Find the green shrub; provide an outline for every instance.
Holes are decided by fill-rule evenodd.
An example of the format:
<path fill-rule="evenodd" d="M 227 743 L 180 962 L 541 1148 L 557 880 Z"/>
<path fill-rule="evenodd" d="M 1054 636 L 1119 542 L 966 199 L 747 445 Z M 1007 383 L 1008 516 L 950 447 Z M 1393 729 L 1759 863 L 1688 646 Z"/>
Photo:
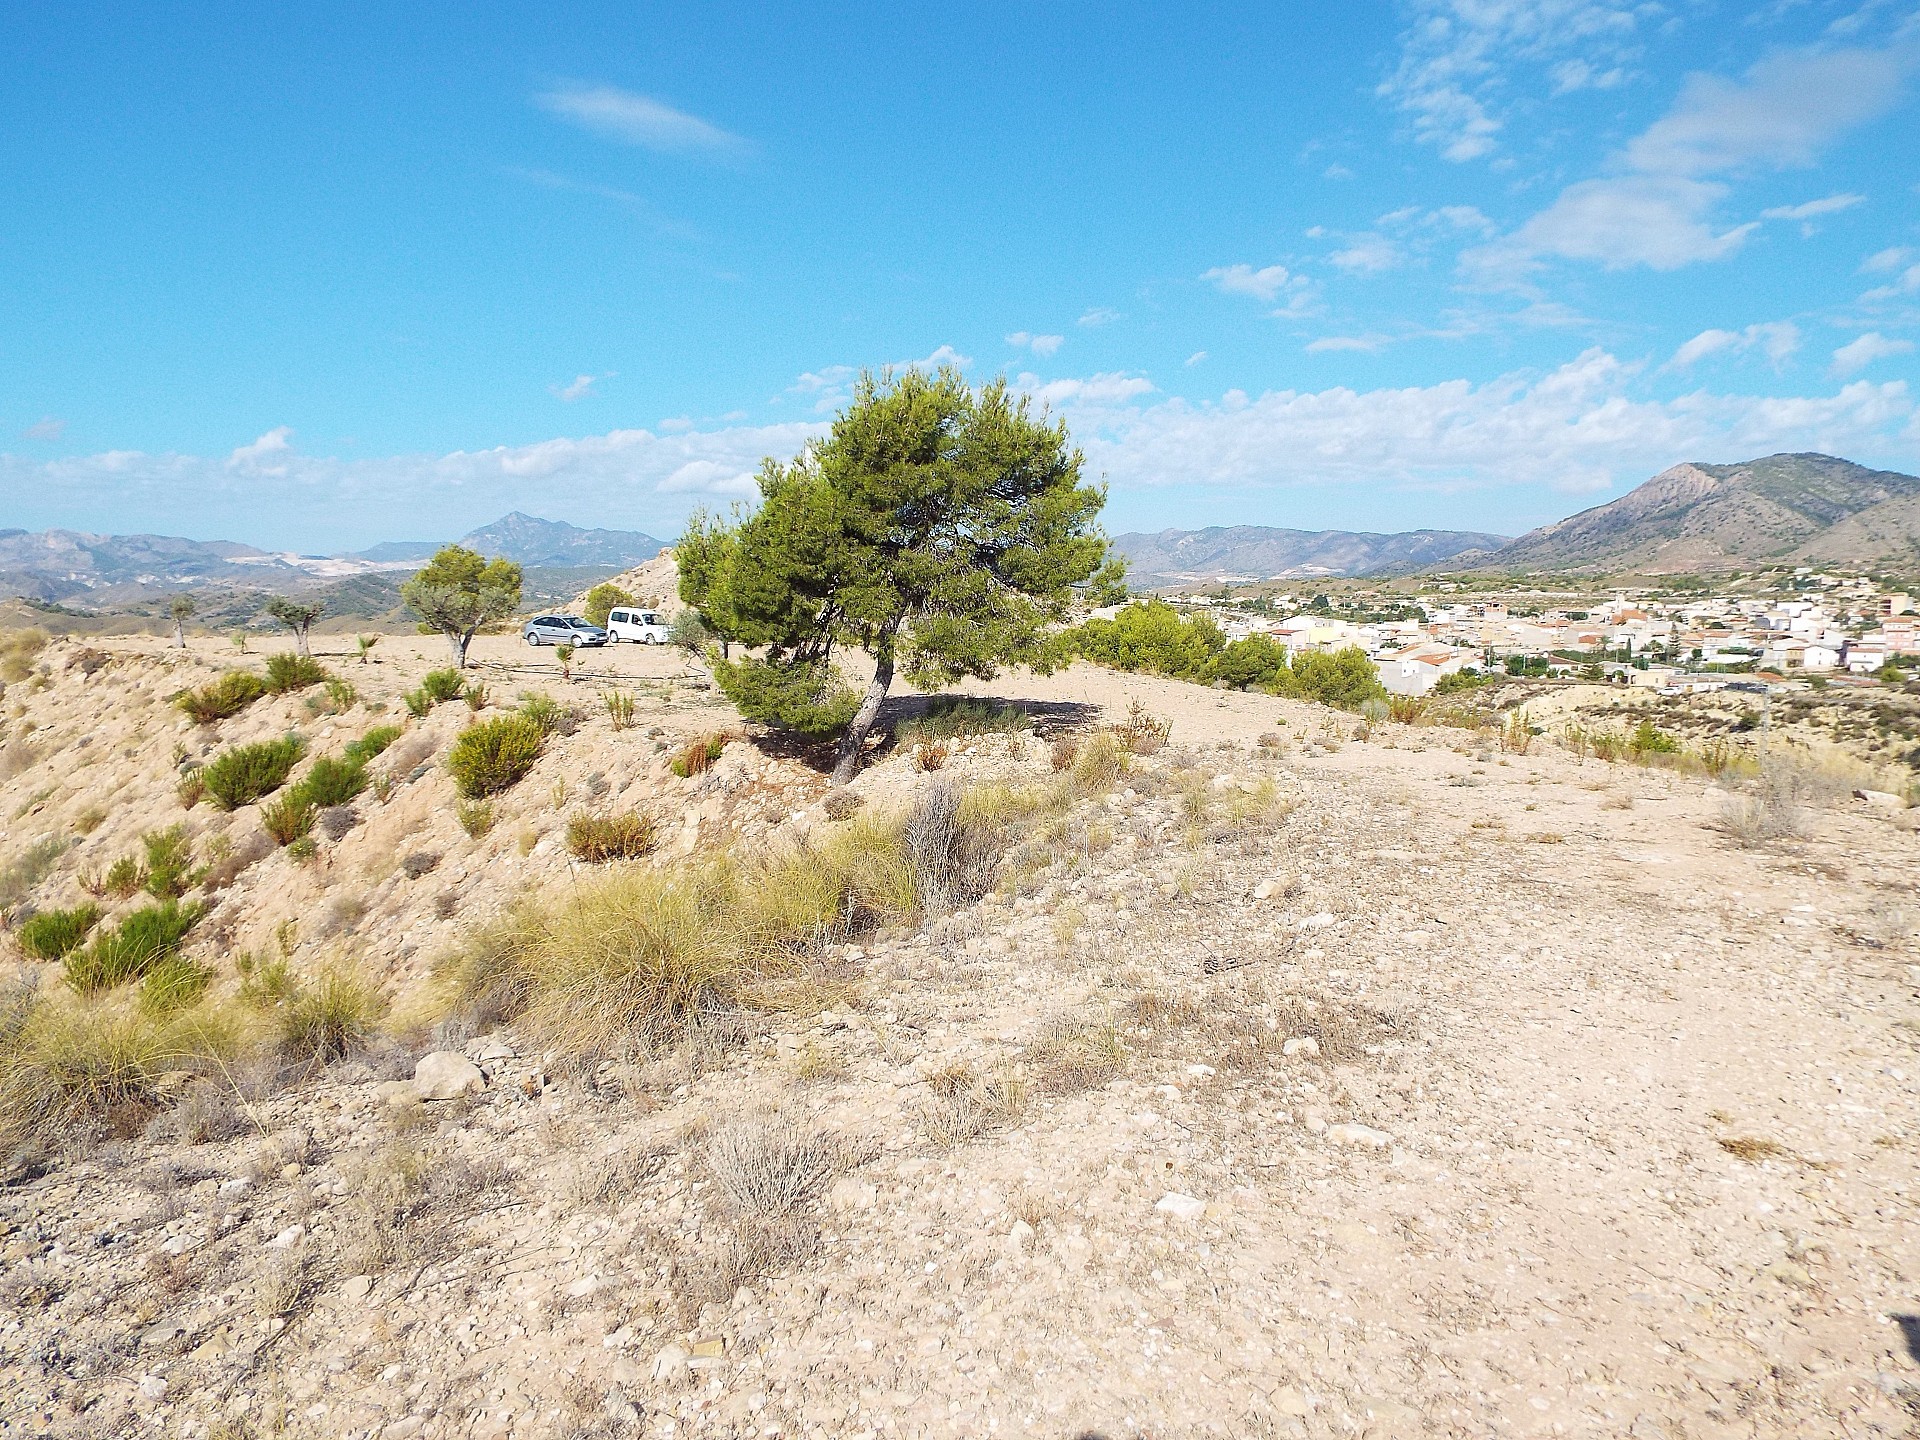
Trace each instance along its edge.
<path fill-rule="evenodd" d="M 495 823 L 495 814 L 492 802 L 487 800 L 461 800 L 456 807 L 456 820 L 469 837 L 477 840 L 489 833 Z"/>
<path fill-rule="evenodd" d="M 324 667 L 310 657 L 290 652 L 271 654 L 266 663 L 266 688 L 275 694 L 287 693 L 325 682 L 329 677 Z"/>
<path fill-rule="evenodd" d="M 1445 696 L 1472 690 L 1492 683 L 1492 677 L 1480 673 L 1470 666 L 1459 671 L 1441 678 L 1435 686 L 1432 693 L 1437 696 Z"/>
<path fill-rule="evenodd" d="M 204 913 L 205 906 L 168 901 L 131 912 L 111 930 L 97 933 L 87 947 L 68 952 L 63 961 L 67 982 L 77 992 L 88 995 L 141 977 L 157 962 L 177 952 L 187 933 Z"/>
<path fill-rule="evenodd" d="M 509 714 L 475 722 L 462 732 L 449 752 L 447 764 L 461 796 L 478 800 L 502 792 L 526 776 L 538 759 L 544 746 L 545 732 L 537 722 L 523 714 Z"/>
<path fill-rule="evenodd" d="M 369 782 L 362 762 L 351 759 L 337 759 L 322 757 L 315 761 L 306 774 L 294 788 L 306 801 L 319 808 L 346 804 L 361 793 Z"/>
<path fill-rule="evenodd" d="M 343 752 L 347 760 L 364 765 L 380 755 L 403 734 L 401 727 L 393 725 L 380 725 L 372 728 L 358 739 L 348 743 Z"/>
<path fill-rule="evenodd" d="M 343 711 L 352 707 L 359 699 L 357 690 L 352 684 L 338 677 L 329 675 L 324 683 L 329 702 L 337 711 Z"/>
<path fill-rule="evenodd" d="M 605 627 L 611 610 L 617 606 L 633 606 L 638 603 L 632 594 L 611 582 L 598 583 L 588 592 L 583 605 L 582 616 L 590 625 Z"/>
<path fill-rule="evenodd" d="M 209 684 L 187 692 L 177 698 L 176 704 L 198 724 L 209 725 L 237 714 L 267 693 L 268 687 L 260 677 L 248 671 L 228 671 Z"/>
<path fill-rule="evenodd" d="M 1338 708 L 1353 710 L 1369 699 L 1382 698 L 1386 693 L 1373 663 L 1359 646 L 1350 646 L 1334 652 L 1304 651 L 1292 657 L 1288 690 L 1303 697 Z"/>
<path fill-rule="evenodd" d="M 598 863 L 641 858 L 651 853 L 658 844 L 657 826 L 652 818 L 637 812 L 605 816 L 577 816 L 568 823 L 567 842 L 570 853 L 576 858 L 589 863 Z"/>
<path fill-rule="evenodd" d="M 193 868 L 192 844 L 182 823 L 163 830 L 148 832 L 141 837 L 146 853 L 144 888 L 157 899 L 174 899 L 183 896 L 188 889 L 199 883 L 203 875 Z"/>
<path fill-rule="evenodd" d="M 520 696 L 519 713 L 539 726 L 544 734 L 572 734 L 577 724 L 577 718 L 572 708 L 543 693 L 523 691 Z"/>
<path fill-rule="evenodd" d="M 410 715 L 417 719 L 425 718 L 433 709 L 433 702 L 423 689 L 405 692 L 402 699 Z"/>
<path fill-rule="evenodd" d="M 102 892 L 117 898 L 126 898 L 142 888 L 146 880 L 145 871 L 134 857 L 122 856 L 109 866 L 101 885 Z"/>
<path fill-rule="evenodd" d="M 1071 644 L 1084 658 L 1112 668 L 1194 679 L 1203 678 L 1215 656 L 1226 647 L 1225 637 L 1211 619 L 1203 616 L 1186 618 L 1163 600 L 1134 601 L 1120 609 L 1112 619 L 1091 619 L 1067 634 Z"/>
<path fill-rule="evenodd" d="M 270 804 L 263 807 L 260 816 L 263 827 L 279 846 L 288 846 L 308 836 L 317 819 L 318 808 L 296 788 L 287 792 Z"/>
<path fill-rule="evenodd" d="M 713 664 L 714 681 L 745 718 L 779 727 L 807 737 L 823 737 L 845 729 L 859 709 L 860 697 L 847 683 L 837 668 L 824 661 L 810 666 L 794 664 L 773 665 L 749 656 L 736 660 L 716 659 Z"/>
<path fill-rule="evenodd" d="M 23 951 L 37 960 L 50 961 L 59 960 L 80 945 L 99 918 L 100 912 L 98 906 L 82 905 L 72 909 L 43 911 L 22 922 L 15 934 Z"/>
<path fill-rule="evenodd" d="M 281 739 L 236 747 L 222 753 L 201 769 L 207 791 L 223 809 L 230 810 L 251 803 L 281 786 L 305 750 L 305 742 L 295 734 Z"/>
<path fill-rule="evenodd" d="M 1642 719 L 1629 738 L 1628 745 L 1638 759 L 1655 754 L 1675 754 L 1681 749 L 1673 736 L 1661 730 L 1649 719 Z"/>
<path fill-rule="evenodd" d="M 1288 654 L 1284 646 L 1267 635 L 1256 634 L 1228 644 L 1212 658 L 1204 678 L 1225 683 L 1236 689 L 1284 687 L 1289 671 Z"/>
<path fill-rule="evenodd" d="M 464 678 L 458 670 L 446 668 L 428 672 L 422 676 L 420 689 L 436 704 L 443 703 L 459 698 L 464 690 Z"/>

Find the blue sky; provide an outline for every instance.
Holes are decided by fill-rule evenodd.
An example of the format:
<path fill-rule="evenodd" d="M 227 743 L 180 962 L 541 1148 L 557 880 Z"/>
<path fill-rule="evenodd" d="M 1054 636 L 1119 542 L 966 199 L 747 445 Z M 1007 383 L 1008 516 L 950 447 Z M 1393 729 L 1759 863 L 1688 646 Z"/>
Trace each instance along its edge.
<path fill-rule="evenodd" d="M 760 7 L 34 7 L 13 14 L 0 45 L 0 525 L 176 533 L 316 551 L 457 534 L 508 509 L 671 536 L 689 509 L 742 497 L 762 454 L 790 455 L 826 424 L 859 367 L 954 360 L 977 382 L 1002 373 L 1065 418 L 1110 492 L 1109 529 L 1226 524 L 1520 530 L 1606 499 L 1674 462 L 1811 448 L 1920 471 L 1920 9 L 1915 4 L 1412 0 L 1397 7 L 877 7 L 783 17 Z"/>

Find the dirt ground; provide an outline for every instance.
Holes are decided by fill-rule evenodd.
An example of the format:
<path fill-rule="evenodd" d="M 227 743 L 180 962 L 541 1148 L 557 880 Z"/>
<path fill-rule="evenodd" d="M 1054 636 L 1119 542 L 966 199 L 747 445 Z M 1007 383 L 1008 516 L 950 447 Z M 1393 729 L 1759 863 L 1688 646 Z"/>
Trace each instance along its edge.
<path fill-rule="evenodd" d="M 568 1079 L 506 1032 L 453 1040 L 487 1076 L 474 1097 L 396 1110 L 385 1087 L 418 1053 L 365 1056 L 255 1105 L 241 1134 L 196 1145 L 155 1133 L 90 1149 L 0 1193 L 0 1434 L 439 1436 L 1491 1436 L 1888 1436 L 1920 1434 L 1920 1246 L 1914 1202 L 1920 1031 L 1916 813 L 1846 800 L 1813 814 L 1807 836 L 1747 850 L 1722 828 L 1723 792 L 1698 777 L 1576 758 L 1545 738 L 1511 756 L 1462 731 L 1374 724 L 1316 706 L 1076 667 L 972 688 L 1032 703 L 1050 726 L 1112 723 L 1136 700 L 1173 723 L 1169 745 L 1076 812 L 1052 864 L 955 915 L 839 954 L 858 987 L 821 1013 L 766 1015 L 744 1042 L 699 1062 L 617 1063 Z M 604 678 L 645 690 L 643 720 L 620 734 L 592 713 L 474 842 L 451 825 L 448 782 L 428 763 L 316 866 L 273 855 L 229 892 L 231 948 L 350 894 L 365 908 L 327 938 L 410 985 L 472 915 L 585 878 L 551 838 L 589 770 L 609 788 L 595 802 L 653 806 L 683 824 L 671 855 L 722 842 L 779 845 L 828 821 L 820 777 L 790 757 L 735 744 L 710 777 L 675 782 L 663 766 L 672 743 L 729 719 L 669 653 L 624 647 L 586 657 L 593 678 L 564 687 L 549 653 L 486 639 L 476 655 L 502 703 L 523 685 L 591 696 Z M 113 667 L 29 695 L 44 755 L 0 789 L 0 855 L 118 786 L 129 805 L 85 843 L 102 857 L 171 812 L 168 747 L 184 736 L 153 697 L 220 662 L 109 640 Z M 806 1250 L 709 1298 L 687 1278 L 736 1236 L 715 1197 L 714 1135 L 745 1119 L 830 1139 L 839 1161 L 813 1204 Z M 376 1274 L 335 1268 L 365 1175 L 399 1145 L 452 1176 L 433 1245 Z M 989 735 L 959 748 L 936 778 L 893 752 L 855 782 L 871 805 L 895 804 L 939 779 L 1046 782 L 1048 744 Z M 360 710 L 301 722 L 353 730 L 445 653 L 436 641 L 383 638 L 376 667 L 329 659 L 363 691 Z M 379 864 L 426 845 L 444 853 L 433 880 L 409 886 Z M 126 773 L 62 762 L 90 729 Z M 293 1255 L 305 1290 L 284 1309 L 261 1303 Z M 1107 1064 L 1076 1084 L 1058 1059 L 1080 1044 Z M 220 742 L 302 718 L 280 701 Z M 466 717 L 455 704 L 414 728 L 443 742 Z"/>

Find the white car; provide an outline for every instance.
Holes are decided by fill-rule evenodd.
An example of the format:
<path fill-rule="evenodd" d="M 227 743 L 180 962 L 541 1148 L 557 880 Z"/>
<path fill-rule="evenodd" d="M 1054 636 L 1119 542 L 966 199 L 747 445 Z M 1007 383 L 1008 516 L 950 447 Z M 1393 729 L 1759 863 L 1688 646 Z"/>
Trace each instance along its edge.
<path fill-rule="evenodd" d="M 651 645 L 663 645 L 669 642 L 669 626 L 665 619 L 655 611 L 615 606 L 609 613 L 606 628 L 611 642 L 628 641 Z"/>

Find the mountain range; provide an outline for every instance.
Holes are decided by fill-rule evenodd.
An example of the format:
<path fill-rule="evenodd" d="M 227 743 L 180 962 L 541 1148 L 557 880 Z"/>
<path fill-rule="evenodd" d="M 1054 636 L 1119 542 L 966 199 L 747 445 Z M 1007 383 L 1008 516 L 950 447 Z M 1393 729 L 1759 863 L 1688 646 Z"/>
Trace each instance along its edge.
<path fill-rule="evenodd" d="M 1137 585 L 1153 585 L 1186 580 L 1205 580 L 1339 577 L 1420 571 L 1444 565 L 1459 569 L 1460 557 L 1494 551 L 1508 543 L 1507 537 L 1488 533 L 1427 530 L 1393 533 L 1315 531 L 1246 525 L 1117 535 L 1112 544 L 1128 559 L 1130 580 Z"/>
<path fill-rule="evenodd" d="M 444 542 L 389 542 L 355 554 L 327 557 L 268 551 L 242 544 L 149 535 L 113 536 L 63 530 L 36 532 L 0 529 L 0 592 L 53 603 L 84 598 L 90 604 L 120 604 L 150 599 L 185 588 L 266 589 L 308 589 L 360 577 L 396 576 L 419 568 Z M 661 552 L 662 542 L 642 532 L 584 528 L 514 512 L 461 538 L 460 543 L 490 556 L 502 555 L 530 568 L 619 570 L 646 561 Z"/>
<path fill-rule="evenodd" d="M 1666 470 L 1620 498 L 1525 534 L 1481 561 L 1484 568 L 1679 573 L 1708 573 L 1758 564 L 1920 563 L 1920 477 L 1868 468 L 1829 455 L 1779 454 L 1734 464 L 1683 463 Z"/>

